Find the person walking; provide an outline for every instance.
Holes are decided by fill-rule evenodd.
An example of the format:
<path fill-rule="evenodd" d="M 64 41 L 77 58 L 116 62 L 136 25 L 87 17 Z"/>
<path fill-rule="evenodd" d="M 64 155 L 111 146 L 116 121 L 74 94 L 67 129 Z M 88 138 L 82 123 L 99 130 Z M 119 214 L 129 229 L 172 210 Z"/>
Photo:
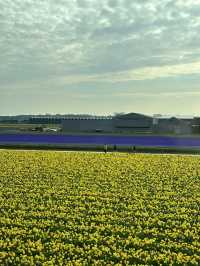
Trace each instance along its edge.
<path fill-rule="evenodd" d="M 132 146 L 132 150 L 131 148 L 132 152 L 134 152 L 136 151 L 136 146 Z"/>
<path fill-rule="evenodd" d="M 107 148 L 108 150 L 107 145 L 107 144 L 104 144 L 104 153 L 107 153 Z"/>

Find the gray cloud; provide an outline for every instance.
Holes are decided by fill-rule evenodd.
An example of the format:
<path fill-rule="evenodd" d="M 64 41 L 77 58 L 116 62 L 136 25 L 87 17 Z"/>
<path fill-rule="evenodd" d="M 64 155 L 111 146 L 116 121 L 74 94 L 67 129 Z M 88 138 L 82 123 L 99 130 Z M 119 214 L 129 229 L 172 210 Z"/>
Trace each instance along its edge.
<path fill-rule="evenodd" d="M 178 57 L 186 52 L 195 53 L 198 48 L 199 38 L 199 27 L 200 21 L 197 10 L 200 9 L 200 5 L 193 1 L 188 4 L 188 1 L 122 1 L 104 0 L 100 1 L 94 0 L 61 1 L 57 2 L 50 0 L 40 2 L 31 0 L 7 0 L 0 3 L 0 29 L 1 33 L 0 38 L 1 58 L 1 62 L 7 66 L 7 69 L 11 69 L 13 65 L 17 68 L 20 64 L 31 69 L 31 67 L 39 64 L 45 68 L 47 74 L 50 69 L 55 67 L 66 68 L 66 73 L 71 71 L 79 73 L 82 71 L 97 71 L 119 70 L 144 66 L 153 64 L 159 65 L 170 60 L 173 65 L 177 60 L 176 52 L 178 53 Z M 154 60 L 157 56 L 161 60 Z"/>
<path fill-rule="evenodd" d="M 19 87 L 26 88 L 48 88 L 53 84 L 54 88 L 60 88 L 72 84 L 93 83 L 98 82 L 111 83 L 158 79 L 162 78 L 195 74 L 200 74 L 200 50 L 199 46 L 200 40 L 200 2 L 193 0 L 179 0 L 175 1 L 169 0 L 100 0 L 61 0 L 57 1 L 51 0 L 38 1 L 32 0 L 0 0 L 0 89 Z"/>

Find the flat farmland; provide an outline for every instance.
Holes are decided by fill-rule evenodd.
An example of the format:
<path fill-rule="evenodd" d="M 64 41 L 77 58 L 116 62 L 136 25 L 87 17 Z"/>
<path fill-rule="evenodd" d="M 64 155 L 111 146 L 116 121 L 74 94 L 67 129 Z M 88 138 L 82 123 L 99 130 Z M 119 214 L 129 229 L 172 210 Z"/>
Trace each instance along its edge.
<path fill-rule="evenodd" d="M 181 156 L 110 153 L 109 154 L 80 152 L 63 153 L 38 151 L 2 151 L 0 153 L 0 265 L 200 265 L 200 157 Z"/>

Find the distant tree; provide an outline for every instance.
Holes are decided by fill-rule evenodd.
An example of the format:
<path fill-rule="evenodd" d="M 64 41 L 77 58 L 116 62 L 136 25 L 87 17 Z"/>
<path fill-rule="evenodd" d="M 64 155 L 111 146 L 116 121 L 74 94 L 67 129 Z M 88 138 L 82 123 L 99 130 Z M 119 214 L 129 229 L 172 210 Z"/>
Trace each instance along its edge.
<path fill-rule="evenodd" d="M 126 113 L 124 112 L 115 112 L 114 115 L 115 116 L 117 117 L 118 116 L 124 115 Z"/>

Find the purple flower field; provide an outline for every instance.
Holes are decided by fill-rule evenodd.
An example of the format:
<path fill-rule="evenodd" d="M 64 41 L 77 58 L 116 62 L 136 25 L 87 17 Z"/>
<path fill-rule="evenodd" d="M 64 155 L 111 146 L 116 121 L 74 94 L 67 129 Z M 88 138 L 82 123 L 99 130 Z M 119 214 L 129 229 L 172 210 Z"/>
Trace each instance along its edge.
<path fill-rule="evenodd" d="M 112 145 L 126 145 L 145 146 L 149 146 L 172 147 L 200 147 L 200 138 L 192 137 L 182 137 L 160 136 L 125 136 L 91 135 L 61 135 L 29 134 L 0 134 L 0 144 L 12 144 L 17 143 L 17 144 L 21 143 L 32 144 L 86 144 L 101 145 L 105 144 Z"/>

